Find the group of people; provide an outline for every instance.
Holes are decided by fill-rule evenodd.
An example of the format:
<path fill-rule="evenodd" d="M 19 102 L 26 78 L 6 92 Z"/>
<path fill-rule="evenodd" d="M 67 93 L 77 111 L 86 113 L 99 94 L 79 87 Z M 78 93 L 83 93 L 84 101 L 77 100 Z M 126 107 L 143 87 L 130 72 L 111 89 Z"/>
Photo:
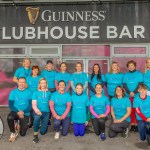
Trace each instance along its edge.
<path fill-rule="evenodd" d="M 144 141 L 150 133 L 150 98 L 149 94 L 150 88 L 150 59 L 146 59 L 145 70 L 143 73 L 136 69 L 136 62 L 132 60 L 127 62 L 127 66 L 128 70 L 125 74 L 121 73 L 118 63 L 114 62 L 111 64 L 110 71 L 104 75 L 101 71 L 99 64 L 94 64 L 92 74 L 88 75 L 82 71 L 82 64 L 78 61 L 75 66 L 76 71 L 72 74 L 67 72 L 67 64 L 64 62 L 61 63 L 59 72 L 54 69 L 54 65 L 52 61 L 48 59 L 44 70 L 40 72 L 39 66 L 31 66 L 31 61 L 27 57 L 23 61 L 23 66 L 17 69 L 14 75 L 13 81 L 17 83 L 17 87 L 9 93 L 9 107 L 11 111 L 8 115 L 7 120 L 11 134 L 9 140 L 12 143 L 18 135 L 18 123 L 21 136 L 25 136 L 27 129 L 33 126 L 34 130 L 33 137 L 33 142 L 38 144 L 39 140 L 38 132 L 40 129 L 40 134 L 43 135 L 47 132 L 49 124 L 53 124 L 56 132 L 54 138 L 59 140 L 60 134 L 66 136 L 71 123 L 73 126 L 74 136 L 84 136 L 86 127 L 91 119 L 95 134 L 99 136 L 102 141 L 106 140 L 105 123 L 109 117 L 111 121 L 108 133 L 108 137 L 112 138 L 116 137 L 118 133 L 122 133 L 126 137 L 128 136 L 129 128 L 130 126 L 130 131 L 139 132 L 141 140 Z M 104 86 L 106 85 L 108 96 L 105 93 Z"/>

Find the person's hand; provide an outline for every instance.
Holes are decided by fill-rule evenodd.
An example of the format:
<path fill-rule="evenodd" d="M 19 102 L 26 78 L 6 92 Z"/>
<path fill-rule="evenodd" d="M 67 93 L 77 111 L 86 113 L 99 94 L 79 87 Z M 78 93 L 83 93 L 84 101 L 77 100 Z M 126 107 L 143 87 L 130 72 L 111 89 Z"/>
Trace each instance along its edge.
<path fill-rule="evenodd" d="M 99 114 L 99 118 L 105 118 L 107 116 L 105 114 L 101 114 L 100 116 Z"/>
<path fill-rule="evenodd" d="M 22 111 L 20 111 L 16 114 L 18 114 L 19 118 L 24 118 L 24 112 Z"/>
<path fill-rule="evenodd" d="M 88 125 L 88 121 L 86 121 L 85 124 L 86 127 Z"/>
<path fill-rule="evenodd" d="M 145 121 L 150 122 L 150 118 L 146 118 L 148 119 Z"/>
<path fill-rule="evenodd" d="M 130 92 L 130 97 L 134 97 L 135 94 L 132 92 Z"/>
<path fill-rule="evenodd" d="M 61 117 L 57 115 L 56 118 L 57 120 L 61 120 Z"/>
<path fill-rule="evenodd" d="M 123 121 L 120 119 L 116 119 L 115 118 L 114 123 L 121 123 Z"/>

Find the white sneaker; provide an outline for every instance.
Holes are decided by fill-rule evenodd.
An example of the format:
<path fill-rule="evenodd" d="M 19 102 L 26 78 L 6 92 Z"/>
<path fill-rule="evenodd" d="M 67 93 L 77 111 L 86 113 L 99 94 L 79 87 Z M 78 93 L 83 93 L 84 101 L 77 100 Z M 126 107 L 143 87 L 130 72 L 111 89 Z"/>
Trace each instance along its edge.
<path fill-rule="evenodd" d="M 58 140 L 60 136 L 60 132 L 56 132 L 54 138 L 56 140 Z"/>
<path fill-rule="evenodd" d="M 126 128 L 124 132 L 124 137 L 127 138 L 128 138 L 129 134 L 129 128 Z"/>
<path fill-rule="evenodd" d="M 9 140 L 10 142 L 14 142 L 18 135 L 17 131 L 16 133 L 11 133 Z"/>

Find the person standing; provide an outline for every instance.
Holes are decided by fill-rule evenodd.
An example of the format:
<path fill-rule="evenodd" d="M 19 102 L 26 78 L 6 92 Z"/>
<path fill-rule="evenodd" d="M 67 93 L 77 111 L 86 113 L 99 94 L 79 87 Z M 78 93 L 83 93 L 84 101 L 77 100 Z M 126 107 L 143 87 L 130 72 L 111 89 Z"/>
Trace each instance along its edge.
<path fill-rule="evenodd" d="M 125 73 L 123 80 L 123 85 L 125 89 L 126 93 L 130 100 L 132 105 L 131 120 L 131 127 L 130 131 L 138 132 L 137 122 L 135 112 L 135 108 L 133 108 L 134 97 L 135 97 L 138 92 L 138 85 L 143 82 L 143 74 L 138 70 L 136 70 L 136 62 L 132 60 L 131 60 L 127 62 L 127 65 L 126 65 L 129 71 Z"/>

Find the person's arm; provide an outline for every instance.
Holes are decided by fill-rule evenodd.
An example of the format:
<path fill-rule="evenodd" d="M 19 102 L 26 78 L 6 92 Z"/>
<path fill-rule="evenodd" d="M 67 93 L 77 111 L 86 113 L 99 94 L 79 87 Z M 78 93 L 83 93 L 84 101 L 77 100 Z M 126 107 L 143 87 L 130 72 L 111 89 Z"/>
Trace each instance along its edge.
<path fill-rule="evenodd" d="M 96 92 L 94 88 L 92 86 L 90 82 L 88 82 L 88 86 L 93 93 L 95 94 Z"/>
<path fill-rule="evenodd" d="M 86 81 L 83 87 L 83 90 L 87 89 L 88 85 L 88 81 Z"/>
<path fill-rule="evenodd" d="M 128 87 L 126 83 L 123 83 L 123 86 L 127 94 L 130 94 L 130 89 L 129 91 Z"/>
<path fill-rule="evenodd" d="M 65 111 L 61 117 L 63 119 L 65 119 L 69 112 L 71 107 L 71 102 L 68 102 L 67 105 L 67 107 Z"/>
<path fill-rule="evenodd" d="M 18 83 L 18 78 L 14 76 L 13 78 L 13 82 Z"/>
<path fill-rule="evenodd" d="M 74 92 L 76 92 L 76 91 L 73 81 L 69 82 L 71 83 L 71 87 Z"/>
<path fill-rule="evenodd" d="M 67 86 L 65 91 L 68 92 L 69 91 L 71 86 L 70 81 L 68 81 L 68 86 Z"/>
<path fill-rule="evenodd" d="M 134 108 L 136 109 L 136 113 L 140 116 L 142 120 L 147 121 L 147 119 L 145 115 L 143 115 L 143 114 L 140 109 L 141 108 Z"/>
<path fill-rule="evenodd" d="M 122 122 L 128 118 L 130 116 L 131 112 L 131 107 L 127 107 L 127 111 L 125 115 L 120 119 L 119 118 L 120 122 Z"/>
<path fill-rule="evenodd" d="M 50 109 L 54 118 L 58 117 L 57 116 L 57 114 L 54 108 L 54 102 L 52 101 L 50 101 L 49 105 L 50 103 Z"/>
<path fill-rule="evenodd" d="M 99 115 L 94 111 L 93 106 L 90 106 L 90 111 L 93 116 L 94 114 L 94 117 L 99 118 Z"/>
<path fill-rule="evenodd" d="M 37 101 L 36 100 L 32 100 L 32 107 L 35 113 L 39 115 L 41 114 L 41 112 L 38 108 L 37 105 Z"/>
<path fill-rule="evenodd" d="M 116 118 L 116 116 L 115 116 L 113 107 L 111 105 L 111 115 L 113 120 L 117 119 Z"/>
<path fill-rule="evenodd" d="M 14 101 L 13 100 L 9 100 L 8 103 L 9 108 L 10 110 L 15 112 L 19 112 L 19 111 L 14 105 Z"/>
<path fill-rule="evenodd" d="M 59 81 L 55 80 L 55 85 L 57 91 L 58 89 L 58 82 Z"/>

